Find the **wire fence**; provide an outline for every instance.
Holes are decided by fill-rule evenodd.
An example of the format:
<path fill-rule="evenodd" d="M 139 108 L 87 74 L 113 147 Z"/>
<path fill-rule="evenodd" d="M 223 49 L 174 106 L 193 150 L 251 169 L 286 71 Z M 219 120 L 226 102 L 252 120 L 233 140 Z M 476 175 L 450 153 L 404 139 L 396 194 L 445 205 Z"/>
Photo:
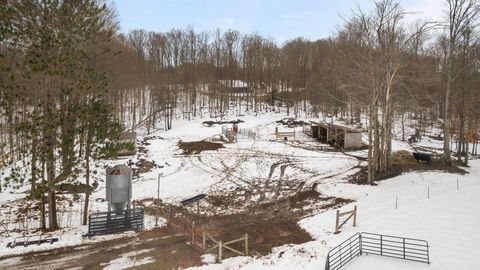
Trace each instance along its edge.
<path fill-rule="evenodd" d="M 230 128 L 227 126 L 222 126 L 222 134 L 226 136 L 228 138 L 232 137 L 236 139 L 237 141 L 248 140 L 256 140 L 257 136 L 256 132 L 255 132 L 250 129 L 240 128 L 236 128 L 234 127 Z"/>
<path fill-rule="evenodd" d="M 173 230 L 174 232 L 183 236 L 187 242 L 191 243 L 193 247 L 201 251 L 204 249 L 203 244 L 203 239 L 204 229 L 196 225 L 194 221 L 181 212 L 170 206 L 167 208 L 162 208 L 161 214 L 167 219 L 169 228 Z"/>

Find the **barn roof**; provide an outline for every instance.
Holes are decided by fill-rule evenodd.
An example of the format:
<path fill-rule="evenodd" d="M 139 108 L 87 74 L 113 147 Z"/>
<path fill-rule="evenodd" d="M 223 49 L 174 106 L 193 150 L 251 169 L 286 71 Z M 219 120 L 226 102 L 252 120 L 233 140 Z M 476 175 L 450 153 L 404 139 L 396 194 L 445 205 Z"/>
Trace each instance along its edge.
<path fill-rule="evenodd" d="M 353 133 L 359 133 L 363 132 L 363 130 L 352 126 L 349 126 L 337 123 L 327 123 L 322 121 L 318 121 L 312 120 L 309 122 L 314 125 L 325 127 L 335 128 L 339 129 L 343 129 Z"/>

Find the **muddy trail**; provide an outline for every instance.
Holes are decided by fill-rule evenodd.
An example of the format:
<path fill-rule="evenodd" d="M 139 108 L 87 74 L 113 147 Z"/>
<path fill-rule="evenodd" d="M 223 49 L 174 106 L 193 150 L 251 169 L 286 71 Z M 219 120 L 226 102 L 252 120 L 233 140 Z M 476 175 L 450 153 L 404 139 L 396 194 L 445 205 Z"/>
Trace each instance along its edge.
<path fill-rule="evenodd" d="M 127 236 L 111 240 L 43 251 L 34 252 L 18 255 L 7 256 L 0 258 L 0 269 L 39 269 L 43 268 L 56 269 L 102 269 L 108 265 L 114 266 L 115 262 L 127 258 L 131 261 L 140 262 L 145 259 L 148 263 L 133 266 L 126 269 L 152 269 L 167 270 L 201 265 L 201 252 L 188 245 L 183 236 L 177 235 L 169 229 L 166 227 L 138 233 L 133 236 Z M 288 244 L 299 244 L 312 240 L 311 236 L 304 230 L 298 226 L 298 221 L 306 216 L 340 206 L 352 202 L 348 200 L 323 196 L 317 192 L 315 185 L 311 189 L 299 192 L 290 197 L 252 207 L 243 213 L 230 215 L 208 217 L 198 216 L 181 209 L 189 218 L 207 231 L 210 236 L 226 241 L 238 238 L 247 232 L 249 236 L 249 255 L 265 255 L 271 252 L 272 248 Z M 155 207 L 146 207 L 147 212 L 155 213 Z M 233 255 L 226 252 L 225 256 L 229 257 Z"/>
<path fill-rule="evenodd" d="M 190 246 L 186 245 L 184 238 L 173 234 L 167 228 L 161 228 L 148 231 L 141 232 L 133 236 L 128 236 L 111 240 L 56 249 L 46 251 L 32 252 L 20 255 L 8 256 L 1 258 L 0 269 L 40 269 L 44 268 L 53 269 L 102 269 L 108 265 L 114 265 L 115 261 L 122 260 L 122 258 L 127 258 L 131 261 L 140 261 L 147 258 L 151 263 L 136 266 L 127 269 L 154 269 L 165 270 L 176 269 L 179 267 L 190 267 L 202 264 L 198 253 Z"/>
<path fill-rule="evenodd" d="M 389 172 L 381 174 L 377 174 L 375 181 L 376 182 L 389 179 L 400 175 L 404 173 L 411 172 L 430 172 L 438 171 L 464 175 L 463 174 L 469 173 L 462 168 L 455 162 L 452 166 L 448 166 L 441 162 L 433 162 L 430 164 L 417 163 L 407 164 L 402 164 L 400 165 L 394 164 L 392 168 Z M 355 168 L 359 169 L 359 172 L 348 177 L 347 180 L 348 182 L 353 184 L 364 185 L 368 184 L 368 173 L 367 166 L 356 166 Z"/>
<path fill-rule="evenodd" d="M 315 190 L 315 185 L 309 189 L 298 192 L 294 195 L 286 198 L 282 198 L 275 201 L 250 207 L 246 211 L 237 214 L 205 217 L 196 215 L 192 213 L 187 213 L 195 223 L 203 227 L 207 233 L 216 239 L 227 241 L 241 237 L 244 233 L 248 233 L 249 239 L 250 254 L 255 255 L 265 255 L 271 252 L 273 247 L 281 246 L 287 244 L 298 244 L 313 240 L 309 234 L 298 225 L 298 221 L 314 213 L 316 214 L 330 209 L 339 207 L 353 201 L 345 199 L 323 196 Z M 216 198 L 209 198 L 213 200 Z"/>

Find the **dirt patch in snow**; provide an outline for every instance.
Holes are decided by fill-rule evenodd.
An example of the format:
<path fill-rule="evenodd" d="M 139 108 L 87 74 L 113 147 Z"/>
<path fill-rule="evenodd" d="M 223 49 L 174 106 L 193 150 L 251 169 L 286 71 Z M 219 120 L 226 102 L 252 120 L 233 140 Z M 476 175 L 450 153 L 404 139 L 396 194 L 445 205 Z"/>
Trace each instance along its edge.
<path fill-rule="evenodd" d="M 215 238 L 223 241 L 227 241 L 239 238 L 248 232 L 249 238 L 250 253 L 253 255 L 265 255 L 271 252 L 272 248 L 288 244 L 297 244 L 306 242 L 312 240 L 311 236 L 298 225 L 298 221 L 314 212 L 324 211 L 324 210 L 337 207 L 352 202 L 351 200 L 323 196 L 312 187 L 311 189 L 298 192 L 295 195 L 272 202 L 250 207 L 247 211 L 237 214 L 223 216 L 203 217 L 191 215 L 197 224 L 202 224 L 208 234 Z M 233 254 L 225 254 L 228 256 Z"/>
<path fill-rule="evenodd" d="M 300 120 L 296 120 L 292 118 L 286 118 L 276 121 L 276 123 L 281 124 L 290 128 L 303 126 L 307 125 L 311 124 L 310 123 Z"/>
<path fill-rule="evenodd" d="M 242 123 L 245 121 L 238 119 L 237 120 L 233 120 L 217 121 L 210 121 L 212 120 L 202 122 L 202 125 L 206 126 L 211 127 L 214 125 L 223 124 L 237 124 Z"/>
<path fill-rule="evenodd" d="M 204 226 L 206 232 L 216 239 L 227 241 L 239 238 L 246 232 L 249 236 L 250 255 L 264 255 L 270 253 L 272 248 L 288 244 L 298 244 L 312 240 L 311 236 L 298 225 L 298 221 L 310 215 L 319 213 L 331 208 L 335 208 L 351 202 L 350 200 L 325 196 L 317 192 L 315 185 L 307 188 L 302 185 L 291 187 L 295 191 L 284 197 L 276 197 L 274 201 L 264 200 L 259 200 L 254 204 L 248 206 L 245 210 L 237 214 L 210 216 L 198 216 L 191 213 L 187 215 L 200 227 Z M 80 250 L 76 247 L 59 249 L 54 252 L 44 252 L 26 255 L 19 268 L 38 267 L 46 267 L 53 264 L 53 269 L 61 269 L 79 267 L 91 269 L 98 269 L 134 250 L 152 249 L 152 251 L 140 254 L 134 258 L 129 257 L 129 260 L 143 260 L 151 257 L 151 263 L 135 266 L 135 269 L 174 269 L 202 264 L 201 263 L 200 253 L 185 243 L 185 239 L 180 236 L 173 236 L 164 228 L 139 233 L 134 237 L 126 236 L 119 239 L 84 245 Z M 147 214 L 154 215 L 157 210 L 153 199 L 145 199 L 137 202 L 139 206 L 143 205 Z M 212 196 L 214 200 L 221 204 L 229 204 L 228 200 Z M 282 163 L 275 163 L 272 167 L 278 167 L 282 173 Z M 225 257 L 234 255 L 225 250 Z M 103 256 L 93 256 L 99 253 Z M 159 211 L 161 216 L 163 211 Z"/>
<path fill-rule="evenodd" d="M 147 160 L 143 158 L 140 158 L 138 161 L 133 164 L 128 164 L 130 165 L 134 165 L 132 168 L 133 175 L 134 177 L 138 177 L 141 174 L 149 172 L 154 168 L 156 168 L 158 167 L 156 163 L 152 160 Z"/>
<path fill-rule="evenodd" d="M 414 163 L 394 164 L 391 171 L 381 174 L 377 174 L 376 181 L 380 181 L 385 180 L 401 175 L 402 173 L 413 172 L 439 171 L 452 173 L 463 174 L 469 173 L 460 167 L 455 163 L 451 166 L 446 165 L 440 161 L 432 160 L 431 164 L 419 163 Z M 363 185 L 367 184 L 368 176 L 367 166 L 356 166 L 361 170 L 355 174 L 348 177 L 347 179 L 349 183 Z"/>
<path fill-rule="evenodd" d="M 223 144 L 219 143 L 202 140 L 202 141 L 185 142 L 179 141 L 178 145 L 181 150 L 182 148 L 184 156 L 185 155 L 198 154 L 202 152 L 203 151 L 213 150 L 217 150 L 224 147 Z"/>
<path fill-rule="evenodd" d="M 185 218 L 187 225 L 194 221 L 197 228 L 203 228 L 207 234 L 217 240 L 228 241 L 242 237 L 246 233 L 248 233 L 249 241 L 249 251 L 250 255 L 265 255 L 270 253 L 272 248 L 288 244 L 298 244 L 313 240 L 311 236 L 297 224 L 298 222 L 305 217 L 325 211 L 332 208 L 336 208 L 352 202 L 351 200 L 325 196 L 316 191 L 315 185 L 306 190 L 300 191 L 289 197 L 283 198 L 276 201 L 253 206 L 249 207 L 247 210 L 237 214 L 210 216 L 204 216 L 198 215 L 192 211 L 188 212 L 187 209 L 171 205 L 171 209 Z M 153 199 L 145 199 L 138 202 L 144 207 L 147 213 L 154 214 L 157 210 Z M 168 205 L 161 203 L 159 214 L 163 216 L 168 215 Z M 237 255 L 225 250 L 225 257 L 235 256 Z M 238 243 L 231 247 L 241 249 Z"/>

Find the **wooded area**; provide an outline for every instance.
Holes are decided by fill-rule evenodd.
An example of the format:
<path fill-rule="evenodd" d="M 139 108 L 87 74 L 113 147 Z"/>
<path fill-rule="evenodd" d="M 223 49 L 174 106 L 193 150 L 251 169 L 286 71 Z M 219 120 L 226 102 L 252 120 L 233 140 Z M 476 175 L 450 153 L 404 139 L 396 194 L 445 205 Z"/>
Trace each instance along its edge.
<path fill-rule="evenodd" d="M 125 130 L 134 131 L 140 127 L 152 130 L 161 127 L 167 130 L 175 127 L 175 118 L 221 117 L 230 109 L 241 111 L 241 107 L 258 115 L 265 111 L 284 110 L 294 116 L 305 115 L 315 117 L 330 114 L 357 124 L 366 117 L 369 143 L 368 180 L 373 183 L 377 175 L 387 172 L 392 166 L 392 127 L 395 120 L 404 123 L 406 117 L 421 119 L 421 129 L 439 121 L 443 123 L 444 152 L 450 154 L 450 139 L 455 138 L 461 150 L 455 153 L 458 160 L 468 164 L 469 143 L 477 144 L 480 112 L 478 89 L 480 54 L 477 24 L 480 6 L 477 0 L 445 0 L 446 12 L 444 22 L 407 21 L 408 14 L 396 0 L 375 1 L 374 10 L 353 12 L 330 38 L 313 41 L 298 38 L 279 45 L 271 38 L 230 30 L 195 31 L 193 26 L 162 33 L 138 29 L 125 34 L 120 33 L 115 9 L 101 0 L 64 1 L 60 0 L 40 0 L 20 1 L 6 0 L 0 2 L 0 114 L 2 164 L 14 166 L 9 175 L 2 175 L 0 186 L 31 184 L 31 197 L 39 201 L 42 211 L 42 228 L 57 229 L 55 195 L 60 184 L 68 182 L 81 186 L 86 198 L 84 209 L 88 209 L 88 197 L 96 183 L 90 181 L 92 159 L 112 158 L 117 155 L 118 146 L 115 142 Z M 251 90 L 240 97 L 217 87 L 219 80 L 230 82 L 241 79 Z M 84 174 L 86 181 L 80 184 L 75 178 Z M 446 164 L 451 164 L 451 154 L 444 157 Z M 88 210 L 83 213 L 86 224 Z M 49 214 L 46 222 L 46 205 Z"/>

